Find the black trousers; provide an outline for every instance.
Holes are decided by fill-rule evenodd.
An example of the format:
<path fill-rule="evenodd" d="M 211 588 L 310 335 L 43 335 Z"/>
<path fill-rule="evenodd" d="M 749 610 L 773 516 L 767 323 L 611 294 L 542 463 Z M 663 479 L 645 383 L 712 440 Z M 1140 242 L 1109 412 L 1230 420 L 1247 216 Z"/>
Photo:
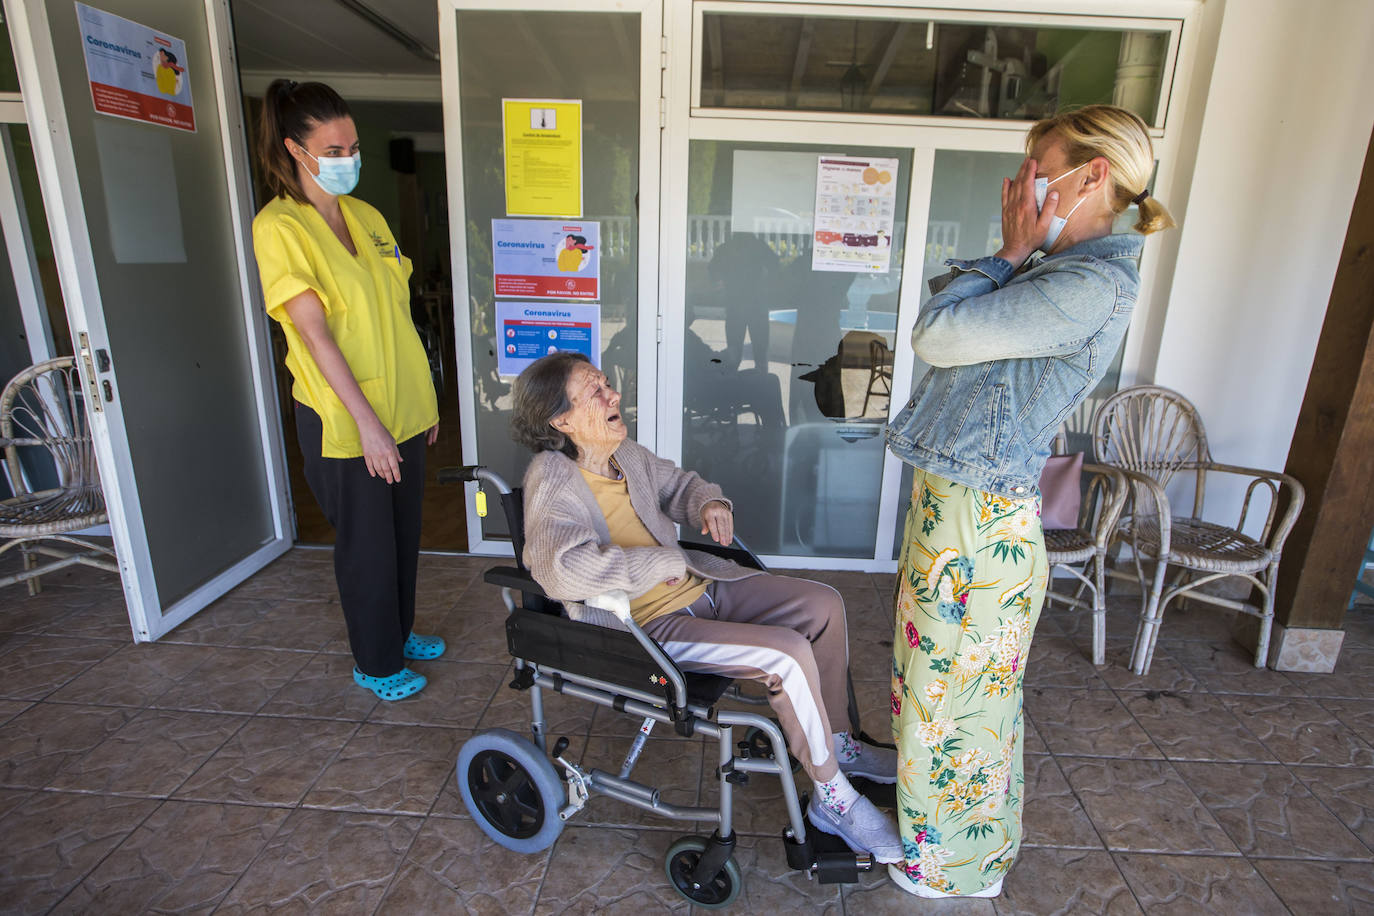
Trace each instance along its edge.
<path fill-rule="evenodd" d="M 390 484 L 369 474 L 363 458 L 338 459 L 322 457 L 322 422 L 313 410 L 297 402 L 295 412 L 307 483 L 336 534 L 334 557 L 336 580 L 356 667 L 368 676 L 386 677 L 404 668 L 402 648 L 413 626 L 425 467 L 425 434 L 419 434 L 397 445 L 402 458 L 400 483 Z"/>

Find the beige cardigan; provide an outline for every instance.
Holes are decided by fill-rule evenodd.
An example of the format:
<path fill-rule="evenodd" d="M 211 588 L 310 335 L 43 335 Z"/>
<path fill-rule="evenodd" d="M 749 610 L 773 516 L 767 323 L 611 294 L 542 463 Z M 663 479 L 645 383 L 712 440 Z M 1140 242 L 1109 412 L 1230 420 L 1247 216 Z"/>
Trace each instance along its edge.
<path fill-rule="evenodd" d="M 525 537 L 524 560 L 531 574 L 550 597 L 567 602 L 579 602 L 612 589 L 622 590 L 636 598 L 657 584 L 690 572 L 709 580 L 733 581 L 758 574 L 729 560 L 678 546 L 674 522 L 700 530 L 702 506 L 715 499 L 730 505 L 719 488 L 628 439 L 613 454 L 626 478 L 632 507 L 651 535 L 663 546 L 622 548 L 612 544 L 605 518 L 573 459 L 558 451 L 536 453 L 524 478 Z"/>

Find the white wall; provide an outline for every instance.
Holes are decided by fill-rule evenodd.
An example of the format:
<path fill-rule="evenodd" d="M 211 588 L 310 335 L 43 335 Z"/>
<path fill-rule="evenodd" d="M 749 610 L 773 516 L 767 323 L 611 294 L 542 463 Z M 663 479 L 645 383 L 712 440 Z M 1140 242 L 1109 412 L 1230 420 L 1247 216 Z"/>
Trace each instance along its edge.
<path fill-rule="evenodd" d="M 1369 0 L 1232 0 L 1225 5 L 1205 111 L 1192 114 L 1202 118 L 1196 161 L 1160 343 L 1154 381 L 1183 392 L 1200 410 L 1216 461 L 1282 470 L 1303 396 L 1374 120 L 1374 3 Z M 1207 518 L 1235 521 L 1244 489 L 1208 483 Z"/>

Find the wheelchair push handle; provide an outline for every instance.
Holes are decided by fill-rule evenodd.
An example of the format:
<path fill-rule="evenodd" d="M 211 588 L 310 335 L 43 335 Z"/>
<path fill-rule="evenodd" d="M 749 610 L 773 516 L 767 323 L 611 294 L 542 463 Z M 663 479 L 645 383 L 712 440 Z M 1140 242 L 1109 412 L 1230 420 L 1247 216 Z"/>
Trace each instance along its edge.
<path fill-rule="evenodd" d="M 437 481 L 441 484 L 476 482 L 486 481 L 496 488 L 497 492 L 504 495 L 510 493 L 511 489 L 504 479 L 494 472 L 481 465 L 449 467 L 440 469 L 437 473 Z"/>

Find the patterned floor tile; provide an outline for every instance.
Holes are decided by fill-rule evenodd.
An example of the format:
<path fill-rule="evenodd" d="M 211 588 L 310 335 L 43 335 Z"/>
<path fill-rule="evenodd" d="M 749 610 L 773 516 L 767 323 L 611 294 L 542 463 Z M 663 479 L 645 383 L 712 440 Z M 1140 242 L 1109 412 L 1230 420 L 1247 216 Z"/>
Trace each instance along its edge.
<path fill-rule="evenodd" d="M 424 823 L 379 909 L 377 914 L 403 914 L 457 912 L 485 914 L 510 913 L 529 913 L 532 909 L 551 854 L 549 850 L 528 854 L 513 852 L 493 842 L 470 820 L 431 818 Z"/>
<path fill-rule="evenodd" d="M 687 912 L 690 905 L 669 886 L 664 869 L 664 859 L 669 848 L 681 835 L 671 831 L 567 827 L 555 843 L 533 912 L 537 916 L 590 913 L 641 916 L 646 913 Z"/>
<path fill-rule="evenodd" d="M 1053 754 L 1066 755 L 1125 757 L 1140 759 L 1163 757 L 1148 735 L 1135 721 L 1115 693 L 1109 690 L 1064 690 L 1035 687 L 1026 687 L 1024 702 L 1035 724 L 1036 730 Z"/>
<path fill-rule="evenodd" d="M 121 728 L 139 712 L 135 709 L 81 706 L 61 704 L 39 703 L 17 716 L 0 728 L 0 786 L 40 788 L 48 785 L 64 768 L 85 755 Z"/>
<path fill-rule="evenodd" d="M 273 909 L 301 912 L 371 913 L 379 903 L 422 824 L 422 818 L 301 809 L 291 813 L 276 835 L 234 886 L 216 913 L 237 914 Z"/>
<path fill-rule="evenodd" d="M 1231 713 L 1282 762 L 1296 764 L 1374 766 L 1374 749 L 1343 724 L 1315 700 L 1278 697 L 1228 696 L 1224 699 Z"/>
<path fill-rule="evenodd" d="M 113 642 L 84 639 L 66 639 L 36 634 L 20 648 L 0 655 L 0 696 L 14 700 L 39 700 L 66 684 L 118 650 L 121 646 Z"/>
<path fill-rule="evenodd" d="M 1243 914 L 1251 916 L 1285 916 L 1289 911 L 1246 859 L 1232 857 L 1147 855 L 1117 853 L 1116 860 L 1142 907 L 1150 914 L 1196 914 L 1200 913 Z"/>
<path fill-rule="evenodd" d="M 93 795 L 49 792 L 38 793 L 0 820 L 0 849 L 4 849 L 0 869 L 0 901 L 21 902 L 24 911 L 42 912 L 57 903 L 136 828 L 160 804 L 156 800 Z"/>
<path fill-rule="evenodd" d="M 1005 878 L 1002 895 L 994 901 L 998 916 L 1045 916 L 1065 914 L 1109 914 L 1113 916 L 1140 914 L 1141 910 L 1111 855 L 1106 852 L 1043 848 L 1024 848 Z"/>
<path fill-rule="evenodd" d="M 190 672 L 214 658 L 218 650 L 208 647 L 147 643 L 125 646 L 96 664 L 50 696 L 49 700 L 76 703 L 94 703 L 106 705 L 144 706 L 173 687 Z"/>
<path fill-rule="evenodd" d="M 1374 696 L 1374 649 L 1354 646 L 1343 646 L 1333 672 L 1320 674 L 1291 672 L 1285 676 L 1305 695 L 1313 697 L 1350 698 L 1363 699 Z"/>
<path fill-rule="evenodd" d="M 60 913 L 208 912 L 214 907 L 277 831 L 290 812 L 280 809 L 170 801 L 164 803 L 80 884 L 54 911 Z"/>
<path fill-rule="evenodd" d="M 462 743 L 472 734 L 465 729 L 363 724 L 314 783 L 302 802 L 305 806 L 343 810 L 427 814 L 452 770 Z"/>
<path fill-rule="evenodd" d="M 741 871 L 742 889 L 732 908 L 745 913 L 802 913 L 838 916 L 843 912 L 840 884 L 823 884 L 787 866 L 785 849 L 780 836 L 766 837 L 740 837 L 733 856 Z M 887 889 L 890 896 L 906 896 L 889 884 Z M 875 866 L 880 871 L 885 871 L 885 866 Z"/>
<path fill-rule="evenodd" d="M 236 648 L 219 648 L 211 658 L 169 690 L 152 701 L 150 705 L 163 708 L 221 712 L 255 713 L 312 659 L 309 654 L 298 652 Z"/>
<path fill-rule="evenodd" d="M 315 718 L 334 718 L 351 721 L 364 721 L 380 701 L 374 693 L 357 685 L 352 676 L 354 666 L 352 657 L 322 653 L 310 658 L 258 712 L 262 715 Z"/>
<path fill-rule="evenodd" d="M 1178 763 L 1175 767 L 1245 855 L 1266 857 L 1343 858 L 1370 858 L 1369 850 L 1285 767 L 1255 764 L 1237 765 L 1198 763 Z"/>
<path fill-rule="evenodd" d="M 248 721 L 246 717 L 170 710 L 148 710 L 143 712 L 84 756 L 68 764 L 49 784 L 51 788 L 116 794 L 137 794 L 164 797 L 171 793 Z"/>
<path fill-rule="evenodd" d="M 1067 638 L 1056 636 L 1042 636 L 1037 634 L 1032 643 L 1026 667 L 1025 684 L 1027 689 L 1035 687 L 1070 688 L 1106 688 L 1106 683 L 1102 680 L 1092 662 L 1089 653 Z"/>
<path fill-rule="evenodd" d="M 1294 696 L 1303 694 L 1284 673 L 1254 666 L 1252 654 L 1244 650 L 1229 638 L 1176 644 L 1171 647 L 1171 656 L 1190 672 L 1205 689 L 1217 694 L 1240 694 L 1282 696 Z"/>
<path fill-rule="evenodd" d="M 1060 758 L 1060 763 L 1067 779 L 1109 849 L 1126 851 L 1234 854 L 1239 851 L 1170 763 L 1161 761 L 1077 758 Z"/>
<path fill-rule="evenodd" d="M 1374 911 L 1374 865 L 1367 863 L 1350 863 L 1260 859 L 1252 863 L 1286 905 L 1296 914 L 1367 914 Z"/>
<path fill-rule="evenodd" d="M 345 638 L 346 632 L 342 611 L 337 600 L 318 598 L 310 600 L 272 599 L 232 596 L 224 598 L 192 617 L 165 637 L 163 642 L 247 648 L 269 648 L 314 652 L 333 640 Z"/>
<path fill-rule="evenodd" d="M 1292 766 L 1290 770 L 1342 823 L 1359 837 L 1370 850 L 1374 850 L 1374 770 L 1332 767 Z"/>
<path fill-rule="evenodd" d="M 1029 846 L 1043 846 L 1103 849 L 1102 841 L 1082 806 L 1075 797 L 1056 760 L 1047 756 L 1027 756 L 1025 760 L 1024 825 L 1023 843 Z"/>
<path fill-rule="evenodd" d="M 1174 760 L 1223 760 L 1273 762 L 1277 758 L 1236 719 L 1222 699 L 1206 693 L 1175 693 L 1167 691 L 1122 694 L 1126 708 L 1167 757 Z"/>
<path fill-rule="evenodd" d="M 258 718 L 251 720 L 198 769 L 175 793 L 176 798 L 264 805 L 294 805 L 299 803 L 327 765 L 339 752 L 358 727 L 355 723 L 329 720 Z"/>

